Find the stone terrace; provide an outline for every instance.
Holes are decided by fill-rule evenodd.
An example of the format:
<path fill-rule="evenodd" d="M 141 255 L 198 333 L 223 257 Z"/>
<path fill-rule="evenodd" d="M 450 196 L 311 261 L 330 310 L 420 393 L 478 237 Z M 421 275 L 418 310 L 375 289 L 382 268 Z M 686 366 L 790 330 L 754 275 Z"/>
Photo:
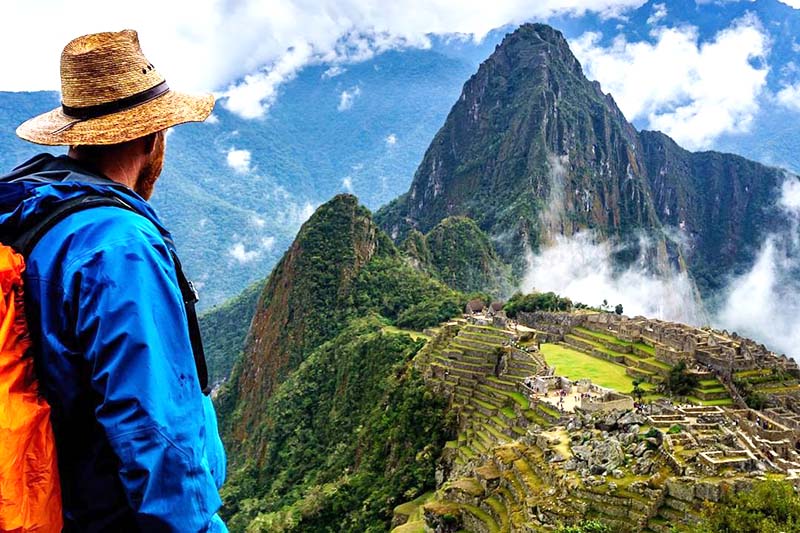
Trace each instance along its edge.
<path fill-rule="evenodd" d="M 530 400 L 524 379 L 536 375 L 549 375 L 540 352 L 517 343 L 518 329 L 492 321 L 459 319 L 428 332 L 432 337 L 414 360 L 430 387 L 449 398 L 460 424 L 456 438 L 447 444 L 437 476 L 439 486 L 435 493 L 397 507 L 394 533 L 418 533 L 446 527 L 479 533 L 540 531 L 588 518 L 600 519 L 615 531 L 671 532 L 673 526 L 696 522 L 706 502 L 718 501 L 727 492 L 746 489 L 756 479 L 769 475 L 794 479 L 800 471 L 800 456 L 795 452 L 800 416 L 783 402 L 764 411 L 704 405 L 675 405 L 664 399 L 649 404 L 647 414 L 633 410 L 567 413 L 548 403 Z M 694 328 L 654 328 L 643 336 L 640 322 L 628 324 L 622 318 L 590 319 L 591 315 L 546 314 L 550 319 L 533 324 L 533 346 L 545 336 L 586 353 L 622 364 L 657 384 L 666 375 L 676 353 L 698 353 L 688 340 L 677 350 L 679 337 Z M 755 385 L 792 378 L 785 364 L 769 365 L 768 356 L 762 356 L 756 369 L 740 370 L 737 379 L 751 378 Z M 700 370 L 701 384 L 693 394 L 714 403 L 725 390 L 715 372 Z M 736 338 L 725 344 L 718 340 L 710 341 L 737 350 Z"/>

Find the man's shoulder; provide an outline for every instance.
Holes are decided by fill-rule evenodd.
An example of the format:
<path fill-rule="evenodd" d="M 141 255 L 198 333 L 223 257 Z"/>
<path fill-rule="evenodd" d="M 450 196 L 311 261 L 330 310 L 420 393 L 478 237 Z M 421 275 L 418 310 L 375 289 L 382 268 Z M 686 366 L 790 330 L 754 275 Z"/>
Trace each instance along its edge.
<path fill-rule="evenodd" d="M 80 233 L 87 237 L 105 240 L 122 240 L 127 239 L 138 240 L 144 238 L 148 240 L 152 239 L 163 240 L 162 236 L 154 224 L 144 215 L 120 205 L 99 205 L 72 213 L 53 227 L 46 236 L 62 234 L 69 235 Z"/>
<path fill-rule="evenodd" d="M 152 222 L 146 217 L 136 212 L 120 206 L 102 205 L 72 213 L 52 227 L 40 240 L 31 253 L 29 261 L 45 266 L 49 263 L 57 263 L 65 267 L 100 253 L 114 251 L 133 251 L 144 248 L 158 248 L 162 254 L 166 252 L 164 238 Z"/>

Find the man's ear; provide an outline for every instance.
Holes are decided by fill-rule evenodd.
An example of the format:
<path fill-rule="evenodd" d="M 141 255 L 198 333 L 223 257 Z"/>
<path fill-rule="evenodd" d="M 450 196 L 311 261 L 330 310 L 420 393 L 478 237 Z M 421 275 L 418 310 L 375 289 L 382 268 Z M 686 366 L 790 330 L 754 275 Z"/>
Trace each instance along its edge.
<path fill-rule="evenodd" d="M 143 151 L 145 155 L 150 155 L 154 150 L 156 146 L 157 138 L 160 132 L 156 132 L 146 136 L 142 138 L 143 142 Z"/>

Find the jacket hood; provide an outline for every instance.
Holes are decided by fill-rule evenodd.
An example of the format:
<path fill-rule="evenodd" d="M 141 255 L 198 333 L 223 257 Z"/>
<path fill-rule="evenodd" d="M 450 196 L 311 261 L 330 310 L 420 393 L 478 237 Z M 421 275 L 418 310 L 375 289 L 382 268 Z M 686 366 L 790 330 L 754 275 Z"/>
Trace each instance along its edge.
<path fill-rule="evenodd" d="M 11 172 L 0 178 L 0 241 L 7 243 L 12 242 L 15 236 L 30 228 L 60 204 L 78 197 L 90 195 L 115 196 L 134 207 L 136 211 L 150 220 L 164 236 L 168 237 L 169 233 L 164 226 L 149 203 L 127 186 L 115 182 L 90 169 L 65 155 L 40 154 L 20 165 Z"/>

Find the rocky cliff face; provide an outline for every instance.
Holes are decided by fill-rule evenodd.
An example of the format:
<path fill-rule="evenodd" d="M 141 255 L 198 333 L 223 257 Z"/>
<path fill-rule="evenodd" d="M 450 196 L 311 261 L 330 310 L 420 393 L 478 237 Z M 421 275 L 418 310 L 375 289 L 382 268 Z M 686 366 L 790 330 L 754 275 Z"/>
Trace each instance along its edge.
<path fill-rule="evenodd" d="M 431 145 L 415 175 L 410 191 L 381 212 L 378 218 L 394 237 L 401 237 L 412 227 L 426 232 L 446 216 L 466 214 L 494 237 L 501 237 L 500 250 L 508 259 L 515 256 L 524 241 L 537 245 L 546 240 L 548 233 L 571 234 L 581 227 L 593 227 L 610 236 L 633 227 L 649 227 L 658 225 L 641 159 L 641 148 L 636 130 L 627 123 L 611 97 L 603 94 L 598 84 L 587 80 L 561 33 L 545 25 L 524 25 L 504 40 L 469 81 Z"/>
<path fill-rule="evenodd" d="M 665 227 L 672 228 L 683 242 L 683 248 L 691 272 L 700 287 L 708 293 L 722 287 L 728 275 L 740 272 L 751 264 L 767 232 L 777 230 L 787 222 L 782 212 L 775 206 L 786 172 L 776 168 L 768 167 L 735 155 L 712 152 L 691 153 L 683 149 L 667 136 L 658 132 L 642 131 L 640 136 L 649 184 L 655 208 L 661 222 Z"/>
<path fill-rule="evenodd" d="M 737 270 L 754 258 L 754 248 L 774 217 L 769 215 L 782 179 L 782 172 L 734 156 L 710 152 L 691 154 L 660 133 L 636 131 L 622 114 L 611 96 L 603 93 L 598 83 L 587 80 L 562 34 L 543 24 L 527 24 L 507 36 L 469 81 L 425 155 L 408 192 L 381 210 L 375 217 L 394 239 L 403 239 L 412 228 L 427 232 L 447 216 L 462 215 L 472 218 L 493 239 L 502 258 L 520 268 L 526 247 L 536 250 L 555 235 L 571 235 L 582 229 L 592 229 L 599 235 L 633 243 L 644 232 L 655 242 L 652 265 L 657 272 L 671 260 L 674 266 L 684 265 L 684 255 L 691 271 L 699 274 L 702 289 L 714 289 L 722 271 Z"/>

